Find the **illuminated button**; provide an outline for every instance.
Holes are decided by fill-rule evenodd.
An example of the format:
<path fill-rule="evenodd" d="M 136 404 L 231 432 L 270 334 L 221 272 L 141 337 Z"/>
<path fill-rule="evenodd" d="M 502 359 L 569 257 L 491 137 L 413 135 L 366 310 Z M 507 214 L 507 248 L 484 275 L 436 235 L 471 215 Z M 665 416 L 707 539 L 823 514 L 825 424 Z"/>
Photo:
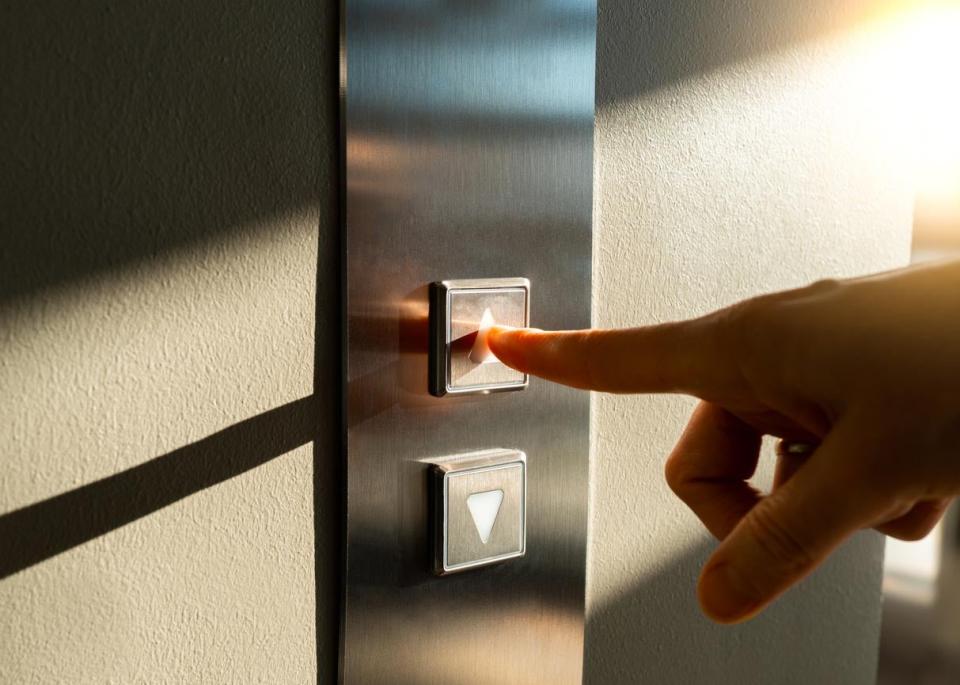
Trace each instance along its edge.
<path fill-rule="evenodd" d="M 475 341 L 469 354 L 470 361 L 476 364 L 498 363 L 499 361 L 489 348 L 488 336 L 490 328 L 496 323 L 489 308 L 487 308 L 481 317 Z"/>
<path fill-rule="evenodd" d="M 523 556 L 525 552 L 526 460 L 524 453 L 516 450 L 493 450 L 461 456 L 432 465 L 434 552 L 434 571 L 440 575 L 466 570 Z"/>
<path fill-rule="evenodd" d="M 484 545 L 488 542 L 502 503 L 504 494 L 503 490 L 499 489 L 471 494 L 467 499 L 467 505 L 481 541 Z"/>
<path fill-rule="evenodd" d="M 529 280 L 522 278 L 459 280 L 434 283 L 431 287 L 431 336 L 429 389 L 436 396 L 525 389 L 529 377 L 504 365 L 491 352 L 487 342 L 487 333 L 494 324 L 515 327 L 526 327 L 529 323 Z"/>

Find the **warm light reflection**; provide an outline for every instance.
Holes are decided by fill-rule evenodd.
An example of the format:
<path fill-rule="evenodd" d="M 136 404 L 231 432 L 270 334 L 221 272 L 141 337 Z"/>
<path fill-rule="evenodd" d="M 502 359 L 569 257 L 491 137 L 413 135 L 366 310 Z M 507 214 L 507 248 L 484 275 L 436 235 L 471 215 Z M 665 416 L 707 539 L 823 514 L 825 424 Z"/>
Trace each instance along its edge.
<path fill-rule="evenodd" d="M 904 145 L 907 161 L 921 201 L 948 208 L 960 206 L 960 1 L 907 3 L 880 23 L 877 33 L 877 46 L 883 55 L 875 65 L 874 87 L 886 89 L 890 95 L 885 99 L 895 110 L 889 113 L 899 129 L 898 136 Z"/>

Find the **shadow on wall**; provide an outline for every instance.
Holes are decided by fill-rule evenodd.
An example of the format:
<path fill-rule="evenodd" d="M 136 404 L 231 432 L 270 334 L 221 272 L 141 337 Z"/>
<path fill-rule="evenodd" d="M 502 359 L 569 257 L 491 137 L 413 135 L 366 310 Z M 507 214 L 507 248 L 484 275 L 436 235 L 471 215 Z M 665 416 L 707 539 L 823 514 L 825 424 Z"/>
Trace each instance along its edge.
<path fill-rule="evenodd" d="M 0 224 L 3 228 L 3 249 L 0 253 L 0 304 L 44 287 L 59 285 L 190 245 L 295 208 L 318 205 L 324 192 L 320 157 L 328 141 L 321 139 L 323 108 L 335 112 L 335 80 L 322 90 L 335 72 L 336 51 L 323 46 L 336 43 L 336 5 L 308 0 L 205 2 L 143 0 L 41 3 L 13 0 L 0 9 L 0 148 L 4 154 L 0 172 Z"/>
<path fill-rule="evenodd" d="M 852 28 L 896 6 L 904 4 L 903 0 L 875 0 L 848 2 L 829 0 L 650 0 L 629 4 L 629 11 L 623 11 L 624 3 L 599 0 L 598 26 L 597 105 L 601 107 L 621 101 L 760 55 L 777 52 L 794 45 Z"/>
<path fill-rule="evenodd" d="M 0 517 L 0 578 L 10 575 L 314 440 L 318 675 L 322 681 L 334 677 L 336 665 L 337 603 L 339 489 L 338 465 L 339 348 L 329 322 L 339 320 L 338 221 L 332 199 L 337 197 L 337 3 L 308 0 L 171 1 L 139 0 L 85 2 L 12 0 L 0 8 L 0 145 L 4 157 L 0 169 L 0 310 L 42 306 L 51 291 L 237 232 L 262 230 L 260 221 L 306 207 L 320 207 L 315 394 L 261 414 L 136 467 Z"/>
<path fill-rule="evenodd" d="M 0 224 L 4 229 L 4 249 L 0 255 L 0 302 L 193 244 L 262 218 L 322 200 L 317 155 L 322 152 L 316 108 L 335 109 L 335 99 L 320 91 L 317 67 L 335 70 L 336 14 L 334 3 L 312 3 L 301 0 L 197 3 L 148 0 L 40 3 L 18 0 L 6 4 L 0 15 L 0 101 L 0 144 L 5 160 L 0 167 Z M 609 104 L 721 66 L 853 25 L 876 13 L 892 0 L 861 2 L 754 0 L 732 3 L 721 0 L 649 0 L 613 17 L 602 0 L 599 14 L 598 105 Z"/>
<path fill-rule="evenodd" d="M 241 422 L 184 447 L 103 479 L 0 516 L 0 541 L 3 551 L 0 561 L 0 579 L 8 576 L 145 516 L 188 496 L 261 465 L 315 439 L 318 426 L 318 405 L 313 395 L 287 404 Z"/>
<path fill-rule="evenodd" d="M 824 567 L 792 590 L 790 600 L 776 603 L 756 618 L 739 626 L 720 626 L 704 617 L 697 604 L 695 590 L 700 570 L 715 546 L 706 542 L 684 553 L 650 575 L 642 577 L 613 598 L 591 607 L 587 618 L 584 681 L 587 685 L 614 683 L 654 683 L 696 685 L 776 683 L 780 685 L 820 683 L 872 683 L 876 672 L 875 641 L 851 638 L 858 630 L 874 630 L 879 618 L 879 564 L 862 565 L 863 558 L 875 558 L 882 539 L 877 533 L 860 533 L 838 551 Z M 871 583 L 877 590 L 877 603 L 866 607 L 860 594 L 830 582 L 831 578 L 855 579 L 857 583 Z M 795 642 L 803 646 L 797 651 L 790 648 Z"/>

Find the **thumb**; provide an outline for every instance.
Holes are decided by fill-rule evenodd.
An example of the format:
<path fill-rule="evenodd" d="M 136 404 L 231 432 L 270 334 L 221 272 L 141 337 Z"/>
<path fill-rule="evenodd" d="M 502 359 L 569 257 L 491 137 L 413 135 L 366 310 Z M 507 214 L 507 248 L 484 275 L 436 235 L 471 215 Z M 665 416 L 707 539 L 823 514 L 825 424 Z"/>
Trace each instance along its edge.
<path fill-rule="evenodd" d="M 872 524 L 884 510 L 884 504 L 876 492 L 857 483 L 851 472 L 851 452 L 858 444 L 847 436 L 855 431 L 847 424 L 840 424 L 791 479 L 752 508 L 720 545 L 705 566 L 701 576 L 698 591 L 701 607 L 710 618 L 721 623 L 735 623 L 752 617 L 787 589 L 810 573 L 853 533 Z"/>

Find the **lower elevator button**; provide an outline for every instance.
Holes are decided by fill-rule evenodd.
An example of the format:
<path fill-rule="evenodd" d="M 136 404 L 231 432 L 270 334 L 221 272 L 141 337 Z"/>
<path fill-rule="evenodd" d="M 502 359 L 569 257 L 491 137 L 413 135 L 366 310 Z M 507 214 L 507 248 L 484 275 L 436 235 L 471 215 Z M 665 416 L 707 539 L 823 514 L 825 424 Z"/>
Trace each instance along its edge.
<path fill-rule="evenodd" d="M 525 553 L 526 461 L 524 453 L 516 450 L 491 450 L 451 458 L 432 465 L 434 551 L 433 566 L 436 573 L 441 575 L 486 565 L 521 556 Z"/>

